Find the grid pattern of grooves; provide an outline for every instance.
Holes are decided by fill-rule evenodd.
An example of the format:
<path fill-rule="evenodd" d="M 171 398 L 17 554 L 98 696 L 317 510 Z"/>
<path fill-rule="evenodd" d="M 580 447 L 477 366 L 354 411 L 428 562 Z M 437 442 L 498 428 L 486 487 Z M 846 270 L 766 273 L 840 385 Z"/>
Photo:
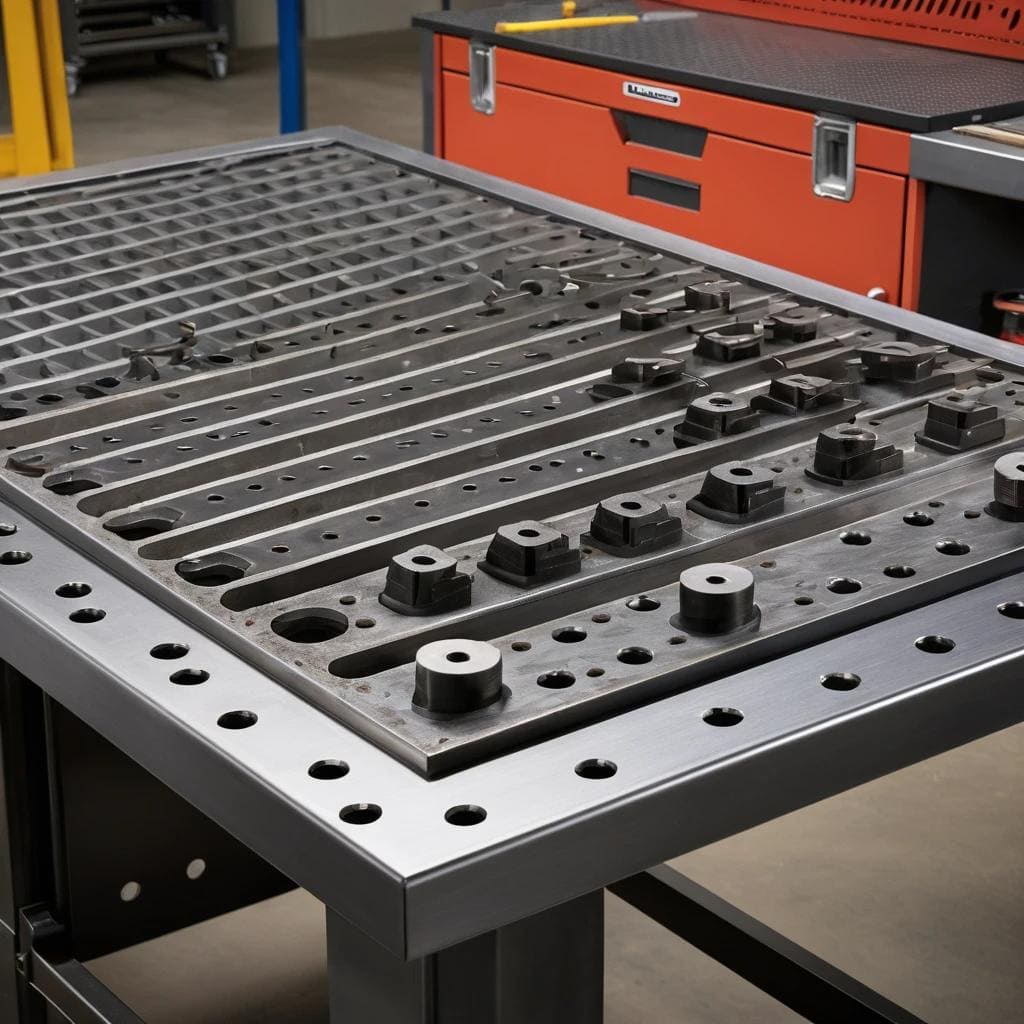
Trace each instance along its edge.
<path fill-rule="evenodd" d="M 576 611 L 671 585 L 686 560 L 755 551 L 745 529 L 707 520 L 686 507 L 708 470 L 737 459 L 786 486 L 795 537 L 811 538 L 836 495 L 804 473 L 819 431 L 876 415 L 886 438 L 909 450 L 929 392 L 976 383 L 985 360 L 900 338 L 891 329 L 724 272 L 518 207 L 339 143 L 274 147 L 0 197 L 0 283 L 7 314 L 0 322 L 0 481 L 5 493 L 113 568 L 310 699 L 418 765 L 418 752 L 466 757 L 474 738 L 411 714 L 404 688 L 417 647 L 432 639 L 470 636 L 489 642 Z M 560 532 L 581 554 L 578 574 L 526 590 L 478 568 L 494 531 L 530 520 Z M 428 543 L 472 578 L 472 603 L 440 614 L 410 615 L 379 601 L 392 558 Z M 638 494 L 686 522 L 668 544 L 634 560 L 586 540 L 596 503 Z M 900 341 L 929 361 L 929 376 L 908 409 L 907 392 L 870 381 L 853 388 L 864 348 Z M 582 687 L 549 703 L 556 688 L 532 680 L 515 695 L 521 706 L 558 721 L 587 696 Z M 688 438 L 684 428 L 698 399 L 749 418 L 741 430 Z M 801 374 L 810 387 L 839 387 L 830 400 L 780 405 L 772 385 Z M 935 454 L 908 462 L 907 482 L 948 469 L 948 458 Z M 614 697 L 618 670 L 593 665 L 590 687 Z M 929 541 L 920 556 L 941 571 L 950 563 Z M 852 519 L 857 487 L 838 498 Z M 1017 381 L 997 399 L 1013 412 Z M 646 597 L 630 613 L 668 606 Z M 556 637 L 560 652 L 578 633 Z"/>

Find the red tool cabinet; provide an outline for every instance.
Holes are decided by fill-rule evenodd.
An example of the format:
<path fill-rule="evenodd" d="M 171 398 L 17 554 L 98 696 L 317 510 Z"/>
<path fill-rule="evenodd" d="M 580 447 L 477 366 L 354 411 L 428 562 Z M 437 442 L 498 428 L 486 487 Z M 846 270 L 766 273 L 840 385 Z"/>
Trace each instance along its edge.
<path fill-rule="evenodd" d="M 807 29 L 703 12 L 693 21 L 500 37 L 486 30 L 497 20 L 550 14 L 550 4 L 422 17 L 418 23 L 433 30 L 433 149 L 439 156 L 864 294 L 916 309 L 925 188 L 909 176 L 910 134 L 1024 109 L 1024 64 Z M 489 92 L 484 110 L 472 97 L 471 62 L 486 51 Z M 874 108 L 872 74 L 887 75 L 885 63 L 906 54 L 911 57 L 898 68 L 906 81 L 884 83 Z M 709 40 L 685 54 L 664 37 L 691 38 L 697 21 Z M 788 46 L 807 66 L 788 72 L 778 53 Z M 855 86 L 829 83 L 828 60 L 834 60 L 838 76 L 858 74 Z M 745 75 L 736 56 L 753 53 L 761 67 Z M 776 36 L 776 52 L 765 58 L 759 32 Z M 938 90 L 928 84 L 937 74 L 947 79 Z M 722 71 L 716 70 L 714 48 L 720 49 Z M 957 77 L 970 82 L 957 96 Z M 830 172 L 841 188 L 829 189 Z"/>

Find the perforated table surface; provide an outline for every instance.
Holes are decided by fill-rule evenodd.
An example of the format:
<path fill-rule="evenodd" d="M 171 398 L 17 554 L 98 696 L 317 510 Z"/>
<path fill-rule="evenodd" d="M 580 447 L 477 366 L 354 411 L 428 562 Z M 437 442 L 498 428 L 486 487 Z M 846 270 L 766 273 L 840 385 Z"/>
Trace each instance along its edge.
<path fill-rule="evenodd" d="M 696 17 L 652 23 L 508 35 L 493 32 L 497 20 L 524 21 L 553 17 L 554 3 L 518 3 L 469 11 L 423 14 L 413 23 L 440 33 L 474 38 L 534 54 L 796 108 L 837 114 L 909 132 L 934 131 L 969 122 L 1024 114 L 1024 63 L 708 12 L 696 12 Z M 615 3 L 593 9 L 595 13 L 622 13 L 641 8 L 637 4 Z"/>
<path fill-rule="evenodd" d="M 597 889 L 633 872 L 1024 718 L 1021 686 L 1024 542 L 1024 353 L 1012 346 L 347 131 L 332 129 L 0 186 L 4 317 L 0 323 L 0 658 L 260 856 L 397 957 L 420 957 Z"/>

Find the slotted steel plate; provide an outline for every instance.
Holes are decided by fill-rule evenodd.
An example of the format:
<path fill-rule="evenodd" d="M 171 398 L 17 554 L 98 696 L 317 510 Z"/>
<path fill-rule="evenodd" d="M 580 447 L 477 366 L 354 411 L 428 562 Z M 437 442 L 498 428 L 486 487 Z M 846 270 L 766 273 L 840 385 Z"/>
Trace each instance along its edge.
<path fill-rule="evenodd" d="M 560 217 L 469 187 L 433 166 L 346 136 L 270 146 L 0 195 L 0 441 L 6 448 L 2 493 L 140 588 L 419 771 L 433 776 L 808 645 L 1020 568 L 1022 527 L 988 514 L 994 459 L 1023 445 L 1014 369 L 965 335 L 879 306 L 854 312 L 843 294 L 799 279 L 751 277 L 748 264 L 709 250 L 666 251 Z M 502 696 L 483 709 L 460 715 L 432 715 L 413 705 L 416 651 L 434 640 L 480 640 L 502 654 Z M 698 636 L 677 621 L 679 572 L 702 563 L 744 564 L 753 571 L 759 624 L 724 637 Z M 380 602 L 391 560 L 424 545 L 444 549 L 471 580 L 470 602 L 431 614 L 408 614 Z M 576 572 L 525 586 L 480 569 L 495 531 L 525 522 L 527 531 L 553 529 L 580 555 Z M 848 422 L 903 453 L 898 469 L 837 485 L 815 474 L 818 433 Z M 772 476 L 784 499 L 767 516 L 723 521 L 692 506 L 708 471 L 726 464 Z M 596 504 L 617 497 L 652 501 L 680 526 L 668 542 L 638 550 L 612 550 L 591 535 Z M 957 452 L 917 443 L 929 402 L 953 391 L 997 409 L 1002 433 Z M 749 416 L 720 434 L 689 433 L 693 407 L 711 402 Z M 804 406 L 779 404 L 780 383 L 795 378 L 837 387 L 834 399 Z M 915 371 L 878 369 L 870 354 L 881 344 L 925 354 Z M 72 588 L 67 613 L 80 624 L 105 611 Z"/>

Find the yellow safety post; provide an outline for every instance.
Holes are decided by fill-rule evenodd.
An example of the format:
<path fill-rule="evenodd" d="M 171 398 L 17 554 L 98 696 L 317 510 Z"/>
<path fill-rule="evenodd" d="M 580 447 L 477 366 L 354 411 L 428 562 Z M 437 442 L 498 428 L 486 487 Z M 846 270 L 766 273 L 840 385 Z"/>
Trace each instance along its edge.
<path fill-rule="evenodd" d="M 48 124 L 52 169 L 71 169 L 74 165 L 73 141 L 65 72 L 59 8 L 59 0 L 35 0 L 36 7 L 45 100 L 48 113 Z"/>
<path fill-rule="evenodd" d="M 28 175 L 73 166 L 71 127 L 64 82 L 62 50 L 57 0 L 0 0 L 2 15 L 13 135 L 0 137 L 0 175 Z"/>

